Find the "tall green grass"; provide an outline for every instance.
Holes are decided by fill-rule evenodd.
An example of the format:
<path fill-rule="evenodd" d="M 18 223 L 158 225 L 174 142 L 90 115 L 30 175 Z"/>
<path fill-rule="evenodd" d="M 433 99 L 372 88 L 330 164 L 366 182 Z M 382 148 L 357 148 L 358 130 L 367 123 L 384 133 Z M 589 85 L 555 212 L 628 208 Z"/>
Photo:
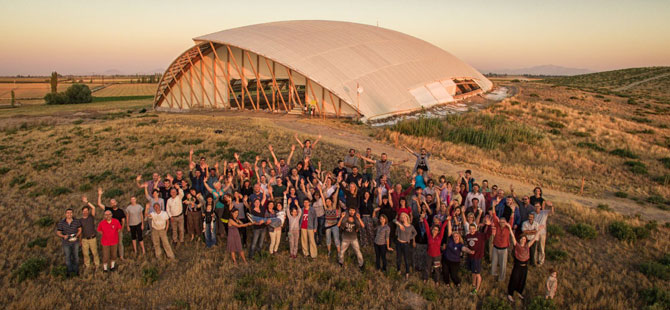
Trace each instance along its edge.
<path fill-rule="evenodd" d="M 443 118 L 421 118 L 401 121 L 390 127 L 390 129 L 407 135 L 438 138 L 443 141 L 473 145 L 485 149 L 491 149 L 513 145 L 519 143 L 524 143 L 528 144 L 536 141 L 542 138 L 542 134 L 531 128 L 513 121 L 507 120 L 503 115 L 497 115 L 493 116 L 479 113 L 467 113 L 459 115 L 450 115 Z"/>

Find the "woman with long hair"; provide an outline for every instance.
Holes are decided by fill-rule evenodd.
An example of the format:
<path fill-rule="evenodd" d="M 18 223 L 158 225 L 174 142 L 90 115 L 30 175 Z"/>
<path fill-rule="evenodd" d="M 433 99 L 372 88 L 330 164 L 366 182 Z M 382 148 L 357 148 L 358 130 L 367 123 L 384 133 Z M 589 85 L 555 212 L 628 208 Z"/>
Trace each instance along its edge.
<path fill-rule="evenodd" d="M 412 224 L 409 215 L 406 213 L 400 213 L 399 217 L 401 221 L 393 221 L 398 226 L 397 233 L 397 260 L 396 262 L 398 273 L 401 269 L 401 264 L 404 259 L 405 266 L 405 278 L 409 280 L 410 267 L 412 263 L 412 255 L 410 247 L 410 241 L 413 247 L 416 247 L 416 242 L 415 238 L 417 234 L 416 230 Z"/>
<path fill-rule="evenodd" d="M 505 224 L 506 228 L 510 230 L 510 233 L 514 247 L 513 255 L 514 257 L 514 266 L 510 278 L 508 286 L 508 295 L 507 297 L 510 302 L 514 302 L 514 292 L 518 293 L 520 300 L 524 298 L 522 294 L 526 283 L 527 277 L 528 265 L 530 258 L 530 248 L 536 240 L 528 242 L 526 236 L 522 235 L 517 242 L 516 238 L 513 233 L 512 228 L 509 224 Z"/>
<path fill-rule="evenodd" d="M 236 208 L 232 210 L 231 217 L 229 221 L 228 230 L 228 237 L 227 248 L 231 255 L 233 261 L 233 265 L 237 263 L 236 254 L 240 255 L 244 263 L 247 264 L 246 258 L 242 246 L 239 233 L 237 228 L 246 227 L 252 225 L 252 223 L 243 223 L 239 221 L 238 216 L 239 211 Z"/>

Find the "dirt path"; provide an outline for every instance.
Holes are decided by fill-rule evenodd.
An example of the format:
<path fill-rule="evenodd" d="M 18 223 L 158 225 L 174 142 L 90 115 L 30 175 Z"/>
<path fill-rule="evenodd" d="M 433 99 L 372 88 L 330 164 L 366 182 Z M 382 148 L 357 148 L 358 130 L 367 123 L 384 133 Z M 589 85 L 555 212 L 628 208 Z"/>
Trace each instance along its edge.
<path fill-rule="evenodd" d="M 662 78 L 668 76 L 670 76 L 670 73 L 665 73 L 667 74 L 663 74 L 649 78 L 639 81 L 631 83 L 627 85 L 614 89 L 612 90 L 617 91 L 622 91 L 627 90 L 638 85 L 654 80 Z"/>
<path fill-rule="evenodd" d="M 310 133 L 314 135 L 323 134 L 323 140 L 345 148 L 354 147 L 361 150 L 367 147 L 372 148 L 374 154 L 387 153 L 391 160 L 411 159 L 403 165 L 411 169 L 414 164 L 414 158 L 405 151 L 390 144 L 383 143 L 372 138 L 352 131 L 334 127 L 326 123 L 318 123 L 296 117 L 277 118 L 273 125 L 280 128 L 302 133 Z M 586 197 L 547 188 L 543 188 L 544 196 L 547 200 L 563 203 L 575 202 L 595 209 L 600 204 L 606 204 L 613 210 L 623 214 L 630 215 L 640 214 L 644 220 L 655 220 L 661 223 L 670 221 L 670 213 L 654 207 L 644 207 L 636 204 L 630 200 L 613 197 L 599 198 L 600 199 Z M 446 160 L 436 159 L 431 159 L 431 168 L 440 172 L 440 174 L 456 176 L 458 172 L 470 168 L 477 180 L 489 179 L 491 185 L 496 184 L 507 192 L 511 184 L 517 193 L 530 194 L 535 186 L 507 177 L 498 175 L 489 171 L 456 165 Z"/>

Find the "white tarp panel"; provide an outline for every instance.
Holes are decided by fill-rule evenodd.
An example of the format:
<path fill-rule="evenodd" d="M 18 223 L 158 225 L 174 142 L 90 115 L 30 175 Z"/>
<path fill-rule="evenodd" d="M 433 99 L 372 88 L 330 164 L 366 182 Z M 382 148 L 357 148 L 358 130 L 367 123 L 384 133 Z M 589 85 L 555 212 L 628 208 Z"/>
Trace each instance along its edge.
<path fill-rule="evenodd" d="M 454 100 L 453 96 L 449 94 L 443 85 L 439 82 L 435 82 L 430 84 L 426 85 L 426 88 L 431 92 L 433 96 L 437 99 L 438 103 L 443 103 L 450 102 L 454 101 Z"/>
<path fill-rule="evenodd" d="M 445 88 L 450 95 L 452 95 L 452 96 L 456 94 L 457 88 L 456 84 L 450 79 L 446 80 L 442 80 L 441 83 Z"/>
<path fill-rule="evenodd" d="M 410 92 L 414 97 L 419 104 L 423 107 L 429 107 L 435 104 L 439 103 L 433 95 L 423 86 L 410 90 Z"/>

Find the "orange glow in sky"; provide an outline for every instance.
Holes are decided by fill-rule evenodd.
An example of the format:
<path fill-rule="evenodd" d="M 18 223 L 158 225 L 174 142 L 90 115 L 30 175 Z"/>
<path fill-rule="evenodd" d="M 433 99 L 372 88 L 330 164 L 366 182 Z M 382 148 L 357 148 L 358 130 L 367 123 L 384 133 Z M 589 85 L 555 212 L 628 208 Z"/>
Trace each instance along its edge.
<path fill-rule="evenodd" d="M 298 1 L 294 0 L 274 1 L 82 1 L 16 1 L 0 0 L 3 9 L 0 13 L 0 75 L 45 75 L 54 70 L 66 74 L 80 74 L 113 72 L 134 73 L 162 72 L 175 57 L 193 44 L 191 38 L 220 30 L 252 24 L 281 20 L 316 19 L 349 21 L 381 26 L 419 37 L 446 50 L 481 70 L 510 69 L 550 64 L 597 71 L 631 67 L 670 65 L 670 0 L 609 1 L 599 0 L 528 1 L 453 1 L 449 0 L 419 1 L 380 0 L 374 1 Z"/>

